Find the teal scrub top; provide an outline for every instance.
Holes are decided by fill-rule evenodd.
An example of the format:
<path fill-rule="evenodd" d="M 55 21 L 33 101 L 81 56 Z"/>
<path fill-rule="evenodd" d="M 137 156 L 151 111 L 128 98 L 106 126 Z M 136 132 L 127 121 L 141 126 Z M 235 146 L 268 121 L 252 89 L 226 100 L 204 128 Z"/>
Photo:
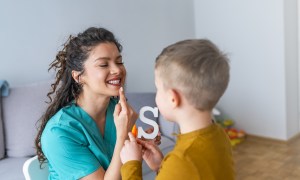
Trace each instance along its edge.
<path fill-rule="evenodd" d="M 104 137 L 100 132 L 94 120 L 81 108 L 74 103 L 72 103 L 58 111 L 48 122 L 42 134 L 41 139 L 42 150 L 48 161 L 50 175 L 48 179 L 51 180 L 57 179 L 64 180 L 79 179 L 92 173 L 101 167 L 106 171 L 112 158 L 116 140 L 116 130 L 114 122 L 113 114 L 115 106 L 118 103 L 116 99 L 111 98 L 107 109 Z"/>

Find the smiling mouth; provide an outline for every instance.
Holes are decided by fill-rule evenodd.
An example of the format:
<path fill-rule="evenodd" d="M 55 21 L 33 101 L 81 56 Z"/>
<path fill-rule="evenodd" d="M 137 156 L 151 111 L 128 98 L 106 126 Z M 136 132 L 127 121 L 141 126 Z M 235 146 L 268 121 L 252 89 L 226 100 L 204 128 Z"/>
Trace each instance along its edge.
<path fill-rule="evenodd" d="M 110 80 L 106 82 L 109 84 L 115 86 L 121 86 L 121 79 L 113 79 L 115 80 Z"/>

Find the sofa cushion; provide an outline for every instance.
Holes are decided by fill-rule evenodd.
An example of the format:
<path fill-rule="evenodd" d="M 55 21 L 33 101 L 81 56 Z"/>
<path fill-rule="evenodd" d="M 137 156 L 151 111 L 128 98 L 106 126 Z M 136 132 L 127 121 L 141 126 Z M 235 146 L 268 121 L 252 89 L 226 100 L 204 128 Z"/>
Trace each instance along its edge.
<path fill-rule="evenodd" d="M 141 108 L 145 106 L 149 106 L 153 108 L 156 107 L 155 98 L 155 93 L 150 92 L 148 93 L 127 93 L 126 96 L 127 100 L 128 98 L 128 102 L 137 113 L 139 114 Z M 149 124 L 143 123 L 139 117 L 136 123 L 137 127 L 143 127 L 144 131 L 145 130 L 148 128 L 153 126 L 147 125 Z M 146 118 L 153 120 L 156 122 L 158 122 L 158 117 L 154 117 L 154 115 L 152 112 L 148 111 L 146 111 L 144 115 L 145 115 Z"/>
<path fill-rule="evenodd" d="M 20 180 L 25 179 L 23 174 L 22 169 L 23 165 L 28 158 L 5 158 L 0 161 L 0 179 L 11 180 Z"/>
<path fill-rule="evenodd" d="M 3 121 L 2 116 L 2 100 L 1 91 L 0 93 L 0 159 L 4 158 L 5 154 L 5 150 L 4 137 Z"/>
<path fill-rule="evenodd" d="M 143 180 L 154 180 L 156 176 L 156 172 L 150 172 L 150 173 L 143 175 Z"/>
<path fill-rule="evenodd" d="M 42 82 L 19 87 L 11 88 L 10 95 L 7 97 L 3 97 L 3 112 L 4 128 L 6 147 L 6 152 L 8 157 L 18 157 L 31 156 L 35 154 L 34 141 L 37 131 L 36 124 L 46 109 L 47 105 L 45 101 L 49 101 L 48 100 L 46 95 L 50 89 L 50 82 Z"/>

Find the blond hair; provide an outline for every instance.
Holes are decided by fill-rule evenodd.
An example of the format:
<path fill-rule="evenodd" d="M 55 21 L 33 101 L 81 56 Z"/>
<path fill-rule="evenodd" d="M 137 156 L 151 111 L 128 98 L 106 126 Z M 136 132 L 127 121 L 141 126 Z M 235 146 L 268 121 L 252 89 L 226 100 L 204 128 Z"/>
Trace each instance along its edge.
<path fill-rule="evenodd" d="M 229 80 L 229 66 L 228 59 L 211 41 L 204 39 L 195 39 L 189 40 L 180 41 L 165 48 L 156 59 L 155 69 L 158 70 L 159 76 L 162 80 L 165 88 L 170 88 L 175 89 L 181 92 L 191 105 L 200 110 L 212 110 L 227 88 Z"/>

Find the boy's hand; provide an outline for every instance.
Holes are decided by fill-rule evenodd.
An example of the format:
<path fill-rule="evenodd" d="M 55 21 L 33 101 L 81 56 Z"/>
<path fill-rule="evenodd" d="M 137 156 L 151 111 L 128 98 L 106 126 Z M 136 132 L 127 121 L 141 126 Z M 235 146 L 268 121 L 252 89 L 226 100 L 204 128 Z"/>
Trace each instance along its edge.
<path fill-rule="evenodd" d="M 120 153 L 120 157 L 123 164 L 124 164 L 129 161 L 134 160 L 142 161 L 142 146 L 137 143 L 135 138 L 134 137 L 130 131 L 128 134 L 130 140 L 126 140 L 122 149 Z"/>
<path fill-rule="evenodd" d="M 162 153 L 158 147 L 152 142 L 145 141 L 138 139 L 137 142 L 143 146 L 143 156 L 142 156 L 145 161 L 148 165 L 153 171 L 158 171 L 160 168 L 161 163 L 163 159 L 164 158 Z"/>
<path fill-rule="evenodd" d="M 156 145 L 160 145 L 161 143 L 161 135 L 160 130 L 157 135 L 154 139 L 145 139 L 144 137 L 137 139 L 140 140 L 154 143 Z M 148 128 L 145 132 L 149 134 L 153 132 L 155 130 L 153 129 L 155 128 L 152 127 Z"/>

